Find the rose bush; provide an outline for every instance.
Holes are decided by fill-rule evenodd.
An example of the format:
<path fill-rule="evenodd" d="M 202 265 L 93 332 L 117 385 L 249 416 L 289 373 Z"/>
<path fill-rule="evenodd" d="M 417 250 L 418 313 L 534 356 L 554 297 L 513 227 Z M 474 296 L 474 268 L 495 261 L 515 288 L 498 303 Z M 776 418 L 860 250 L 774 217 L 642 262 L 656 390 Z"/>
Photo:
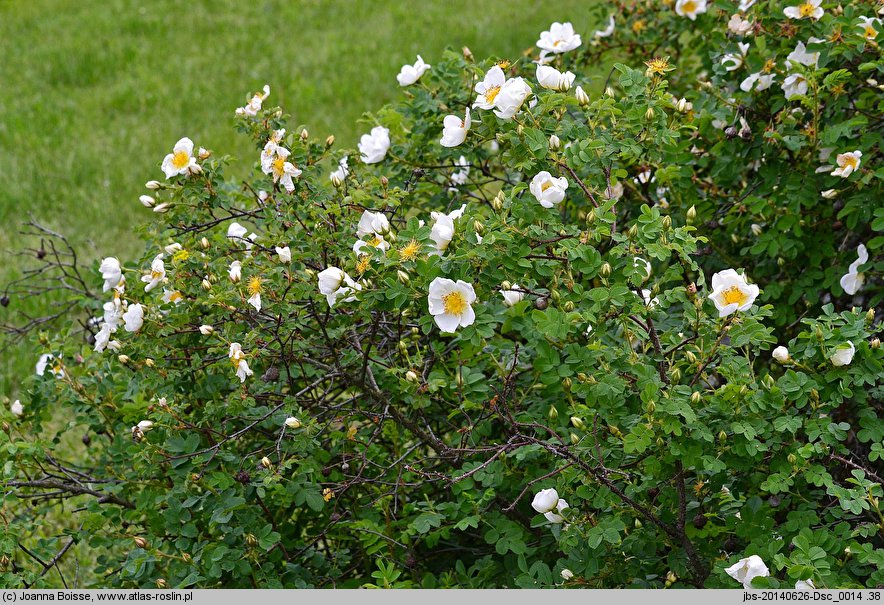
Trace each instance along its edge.
<path fill-rule="evenodd" d="M 881 420 L 880 275 L 884 209 L 881 205 L 881 70 L 875 4 L 680 1 L 610 3 L 593 33 L 555 22 L 522 59 L 475 61 L 468 49 L 402 67 L 403 100 L 368 117 L 358 150 L 337 150 L 333 137 L 319 141 L 272 103 L 268 86 L 235 112 L 236 127 L 255 142 L 254 173 L 244 183 L 225 178 L 232 160 L 183 137 L 161 163 L 140 203 L 153 210 L 140 260 L 108 258 L 82 274 L 61 256 L 41 260 L 75 285 L 71 308 L 38 338 L 41 365 L 5 418 L 0 580 L 7 586 L 55 584 L 53 569 L 72 543 L 96 558 L 95 583 L 108 586 L 379 587 L 858 587 L 884 584 L 881 470 L 884 424 Z M 64 535 L 47 534 L 44 518 L 68 510 Z M 66 461 L 59 446 L 70 434 L 84 439 L 81 453 Z M 581 75 L 604 64 L 600 79 Z"/>

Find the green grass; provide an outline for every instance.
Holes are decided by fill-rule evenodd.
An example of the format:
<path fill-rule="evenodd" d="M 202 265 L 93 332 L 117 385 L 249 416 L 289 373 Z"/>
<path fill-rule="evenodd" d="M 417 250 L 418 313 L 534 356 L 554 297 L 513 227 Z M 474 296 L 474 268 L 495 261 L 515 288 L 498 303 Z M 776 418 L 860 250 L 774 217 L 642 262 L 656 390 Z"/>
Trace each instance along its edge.
<path fill-rule="evenodd" d="M 268 83 L 273 87 L 269 103 L 281 105 L 316 136 L 336 135 L 339 146 L 354 147 L 360 133 L 359 116 L 397 98 L 400 93 L 395 77 L 402 63 L 413 62 L 418 52 L 432 65 L 446 47 L 470 46 L 477 59 L 492 55 L 515 58 L 554 20 L 570 20 L 580 32 L 590 30 L 589 6 L 601 0 L 542 3 L 529 0 L 387 2 L 263 0 L 249 3 L 215 0 L 0 0 L 0 213 L 1 285 L 20 273 L 21 261 L 5 252 L 19 243 L 15 228 L 30 214 L 73 239 L 88 261 L 107 254 L 129 259 L 142 248 L 131 227 L 152 217 L 137 201 L 146 180 L 162 178 L 159 162 L 182 135 L 218 153 L 244 158 L 240 171 L 252 163 L 250 143 L 232 129 L 233 110 L 244 102 L 246 93 Z M 1 357 L 0 395 L 14 393 L 22 375 L 34 371 L 31 347 L 16 347 Z M 0 309 L 0 322 L 9 320 L 12 309 L 25 303 L 13 300 L 9 309 Z"/>

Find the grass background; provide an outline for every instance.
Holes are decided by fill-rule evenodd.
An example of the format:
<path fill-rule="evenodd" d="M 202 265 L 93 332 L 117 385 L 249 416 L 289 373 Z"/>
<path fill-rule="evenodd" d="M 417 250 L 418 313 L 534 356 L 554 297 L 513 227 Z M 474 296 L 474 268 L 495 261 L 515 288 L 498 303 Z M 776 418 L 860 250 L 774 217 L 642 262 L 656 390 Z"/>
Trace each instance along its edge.
<path fill-rule="evenodd" d="M 159 163 L 177 139 L 188 135 L 199 146 L 246 159 L 239 164 L 243 173 L 251 164 L 249 141 L 232 130 L 233 110 L 244 103 L 247 93 L 269 83 L 273 91 L 268 104 L 281 105 L 316 136 L 336 135 L 337 146 L 354 147 L 363 128 L 356 123 L 361 115 L 397 98 L 400 93 L 395 77 L 403 63 L 413 63 L 418 52 L 431 65 L 447 47 L 469 46 L 476 57 L 518 57 L 552 21 L 571 21 L 584 36 L 595 27 L 588 8 L 602 0 L 539 2 L 528 0 L 451 0 L 424 2 L 401 0 L 260 0 L 247 3 L 219 0 L 0 0 L 0 226 L 0 287 L 20 274 L 24 261 L 8 253 L 21 243 L 16 230 L 29 214 L 71 238 L 88 262 L 110 254 L 125 259 L 142 252 L 131 226 L 152 218 L 137 200 L 147 179 L 162 179 Z M 20 378 L 34 369 L 34 347 L 20 344 L 0 356 L 0 395 L 15 396 Z M 14 308 L 34 309 L 34 305 L 14 299 L 8 309 L 0 308 L 0 323 L 8 321 Z"/>

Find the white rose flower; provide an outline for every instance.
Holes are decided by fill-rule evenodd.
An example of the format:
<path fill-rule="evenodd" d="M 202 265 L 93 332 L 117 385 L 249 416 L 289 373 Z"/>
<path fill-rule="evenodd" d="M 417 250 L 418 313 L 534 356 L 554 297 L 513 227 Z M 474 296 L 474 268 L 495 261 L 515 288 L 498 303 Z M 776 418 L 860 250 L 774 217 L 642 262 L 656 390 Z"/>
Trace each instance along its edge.
<path fill-rule="evenodd" d="M 475 321 L 475 313 L 471 305 L 477 299 L 472 285 L 460 280 L 455 281 L 437 276 L 430 284 L 428 298 L 429 311 L 442 332 L 454 333 L 458 327 L 467 327 Z"/>
<path fill-rule="evenodd" d="M 495 115 L 502 119 L 510 119 L 516 115 L 525 101 L 531 93 L 531 88 L 523 78 L 517 77 L 506 81 L 495 99 L 495 107 L 494 111 Z"/>
<path fill-rule="evenodd" d="M 532 180 L 529 186 L 529 190 L 543 207 L 548 208 L 552 208 L 563 201 L 565 197 L 565 191 L 568 186 L 568 180 L 564 177 L 554 178 L 548 171 L 540 171 Z"/>
<path fill-rule="evenodd" d="M 245 238 L 247 231 L 245 227 L 236 222 L 233 222 L 228 226 L 227 235 L 228 238 L 237 240 Z"/>
<path fill-rule="evenodd" d="M 837 346 L 832 354 L 829 358 L 833 365 L 837 367 L 848 366 L 852 361 L 855 354 L 855 347 L 853 343 L 849 341 Z"/>
<path fill-rule="evenodd" d="M 567 581 L 573 578 L 574 576 L 573 572 L 565 567 L 560 573 L 561 576 L 563 580 Z"/>
<path fill-rule="evenodd" d="M 818 20 L 823 16 L 824 11 L 821 7 L 822 0 L 807 0 L 796 6 L 786 7 L 783 12 L 787 18 L 794 19 L 799 19 L 810 18 L 814 20 Z"/>
<path fill-rule="evenodd" d="M 537 47 L 550 53 L 559 54 L 573 50 L 581 46 L 582 42 L 580 35 L 575 33 L 573 26 L 570 22 L 560 23 L 555 21 L 547 31 L 543 31 L 540 35 L 540 39 L 536 43 Z"/>
<path fill-rule="evenodd" d="M 173 148 L 173 152 L 165 156 L 161 167 L 164 172 L 167 179 L 180 175 L 185 175 L 200 172 L 196 159 L 193 155 L 194 142 L 186 136 L 177 142 Z"/>
<path fill-rule="evenodd" d="M 262 92 L 256 92 L 245 106 L 236 109 L 236 115 L 240 115 L 255 116 L 262 108 L 263 101 L 270 95 L 270 86 L 265 83 Z"/>
<path fill-rule="evenodd" d="M 795 49 L 787 56 L 786 65 L 787 69 L 791 69 L 793 62 L 799 64 L 809 67 L 817 67 L 820 56 L 820 52 L 811 53 L 807 52 L 805 43 L 798 41 Z M 811 36 L 808 40 L 808 44 L 819 43 L 824 40 Z"/>
<path fill-rule="evenodd" d="M 727 574 L 737 581 L 742 583 L 745 589 L 752 589 L 752 580 L 756 577 L 769 577 L 769 570 L 761 558 L 757 555 L 753 555 L 739 561 L 725 570 Z"/>
<path fill-rule="evenodd" d="M 877 28 L 881 26 L 881 19 L 874 17 L 859 16 L 860 23 L 856 26 L 862 30 L 862 34 L 864 38 L 870 41 L 874 41 L 879 33 Z M 884 13 L 884 8 L 878 11 Z"/>
<path fill-rule="evenodd" d="M 644 269 L 645 276 L 642 281 L 646 281 L 651 277 L 652 273 L 652 266 L 650 262 L 642 258 L 638 257 L 633 257 L 633 267 L 640 267 Z"/>
<path fill-rule="evenodd" d="M 815 590 L 816 588 L 811 577 L 806 580 L 800 580 L 796 582 L 795 586 L 795 590 Z"/>
<path fill-rule="evenodd" d="M 652 309 L 659 306 L 660 302 L 659 297 L 655 297 L 651 298 L 652 291 L 649 289 L 642 289 L 641 292 L 643 301 L 648 308 Z"/>
<path fill-rule="evenodd" d="M 749 309 L 760 292 L 757 285 L 747 283 L 744 275 L 738 273 L 732 268 L 713 274 L 711 283 L 713 290 L 709 297 L 718 309 L 720 317 L 724 317 L 736 311 L 745 311 Z"/>
<path fill-rule="evenodd" d="M 107 257 L 102 260 L 99 269 L 101 275 L 104 280 L 103 291 L 107 291 L 117 286 L 120 282 L 122 278 L 122 272 L 121 265 L 118 259 L 114 257 Z"/>
<path fill-rule="evenodd" d="M 820 192 L 820 195 L 825 199 L 832 199 L 836 197 L 838 193 L 838 190 L 834 189 L 829 189 L 824 191 Z"/>
<path fill-rule="evenodd" d="M 744 62 L 750 46 L 749 43 L 738 43 L 739 53 L 727 53 L 721 58 L 721 63 L 728 72 L 734 71 L 740 68 Z"/>
<path fill-rule="evenodd" d="M 154 425 L 153 421 L 147 420 L 143 420 L 138 423 L 137 427 L 141 432 L 146 432 L 152 429 Z"/>
<path fill-rule="evenodd" d="M 358 146 L 361 156 L 361 160 L 366 164 L 372 164 L 382 162 L 391 145 L 388 128 L 378 126 L 373 128 L 369 134 L 362 135 Z"/>
<path fill-rule="evenodd" d="M 242 264 L 240 260 L 236 260 L 230 263 L 228 272 L 229 274 L 229 278 L 235 283 L 241 281 L 242 269 Z"/>
<path fill-rule="evenodd" d="M 35 369 L 36 374 L 40 376 L 44 375 L 47 368 L 53 376 L 58 379 L 64 378 L 65 373 L 60 359 L 57 359 L 54 355 L 46 353 L 48 354 L 42 354 L 38 360 Z"/>
<path fill-rule="evenodd" d="M 326 296 L 329 306 L 332 307 L 336 304 L 338 297 L 347 296 L 354 292 L 362 289 L 362 286 L 354 281 L 345 271 L 333 266 L 324 270 L 318 274 L 319 292 Z M 354 297 L 348 297 L 344 302 L 352 301 Z"/>
<path fill-rule="evenodd" d="M 570 89 L 576 77 L 572 72 L 568 71 L 563 73 L 551 66 L 545 65 L 537 65 L 536 77 L 540 85 L 544 88 L 556 91 L 564 92 Z"/>
<path fill-rule="evenodd" d="M 271 140 L 266 145 L 261 154 L 261 165 L 263 173 L 271 175 L 274 183 L 279 183 L 290 193 L 294 191 L 295 187 L 293 181 L 294 178 L 298 178 L 303 172 L 287 159 L 291 152 L 284 147 L 280 146 Z"/>
<path fill-rule="evenodd" d="M 864 244 L 860 244 L 857 248 L 857 252 L 858 256 L 857 260 L 849 265 L 848 273 L 841 277 L 840 284 L 846 293 L 853 296 L 861 288 L 865 281 L 865 277 L 863 273 L 858 272 L 859 267 L 867 262 L 869 258 L 867 250 Z"/>
<path fill-rule="evenodd" d="M 417 82 L 426 71 L 432 67 L 424 62 L 420 55 L 417 55 L 417 60 L 415 64 L 411 65 L 403 65 L 397 77 L 398 84 L 403 87 L 411 85 Z"/>
<path fill-rule="evenodd" d="M 16 400 L 11 404 L 10 409 L 11 413 L 17 417 L 21 417 L 23 415 L 24 411 L 23 405 L 21 404 L 20 400 Z"/>
<path fill-rule="evenodd" d="M 691 20 L 694 21 L 699 14 L 704 14 L 707 10 L 707 0 L 677 0 L 675 7 L 676 14 L 680 16 L 687 17 Z"/>
<path fill-rule="evenodd" d="M 471 118 L 469 108 L 467 108 L 463 119 L 455 115 L 449 115 L 444 118 L 443 123 L 443 131 L 440 143 L 443 147 L 455 147 L 463 143 L 471 126 Z"/>
<path fill-rule="evenodd" d="M 544 513 L 545 518 L 550 522 L 556 524 L 560 524 L 564 522 L 564 517 L 561 513 L 566 509 L 570 507 L 565 500 L 560 498 L 557 502 L 555 512 L 551 511 Z"/>
<path fill-rule="evenodd" d="M 183 294 L 179 291 L 175 290 L 169 290 L 164 287 L 164 293 L 161 299 L 163 303 L 173 303 L 177 305 L 183 302 L 184 298 Z"/>
<path fill-rule="evenodd" d="M 249 367 L 245 358 L 245 354 L 242 350 L 241 344 L 234 342 L 230 344 L 229 351 L 229 358 L 236 368 L 236 374 L 243 384 L 248 376 L 252 376 L 253 372 Z"/>
<path fill-rule="evenodd" d="M 788 101 L 795 97 L 805 95 L 808 89 L 808 83 L 802 74 L 792 74 L 787 76 L 782 85 L 785 96 Z"/>
<path fill-rule="evenodd" d="M 504 304 L 508 307 L 512 307 L 524 299 L 524 292 L 522 292 L 517 284 L 513 284 L 512 289 L 506 290 L 501 290 L 501 294 L 504 300 Z"/>
<path fill-rule="evenodd" d="M 593 38 L 603 38 L 611 36 L 615 30 L 615 18 L 612 13 L 609 17 L 608 24 L 605 29 L 601 30 L 596 30 L 593 34 Z"/>
<path fill-rule="evenodd" d="M 478 96 L 473 105 L 482 109 L 489 110 L 494 108 L 496 98 L 506 81 L 506 77 L 501 67 L 495 65 L 486 73 L 483 80 L 476 83 L 474 89 Z"/>
<path fill-rule="evenodd" d="M 542 490 L 535 495 L 531 505 L 538 513 L 545 514 L 555 509 L 559 500 L 558 492 L 553 488 L 548 489 Z"/>
<path fill-rule="evenodd" d="M 859 149 L 854 151 L 836 155 L 837 168 L 831 172 L 832 176 L 839 176 L 843 178 L 849 177 L 860 166 L 862 153 Z"/>
<path fill-rule="evenodd" d="M 436 246 L 436 250 L 429 253 L 432 255 L 440 255 L 446 251 L 454 235 L 455 231 L 454 221 L 462 215 L 465 210 L 466 206 L 465 204 L 458 209 L 448 214 L 440 212 L 432 212 L 431 217 L 434 222 L 431 229 L 430 237 Z"/>
<path fill-rule="evenodd" d="M 470 169 L 468 160 L 462 154 L 454 164 L 462 169 L 452 173 L 450 176 L 452 183 L 456 185 L 463 185 L 468 181 Z"/>
<path fill-rule="evenodd" d="M 362 238 L 369 236 L 385 235 L 390 229 L 389 221 L 383 212 L 376 213 L 367 210 L 363 212 L 358 223 L 356 233 L 357 237 Z"/>
<path fill-rule="evenodd" d="M 349 173 L 348 161 L 347 157 L 343 157 L 339 162 L 337 169 L 331 173 L 329 177 L 333 184 L 337 184 L 338 187 L 344 182 Z"/>
<path fill-rule="evenodd" d="M 278 256 L 280 262 L 285 263 L 290 263 L 292 259 L 290 247 L 288 246 L 278 247 L 278 246 L 274 248 Z"/>
<path fill-rule="evenodd" d="M 751 22 L 742 18 L 742 17 L 739 13 L 735 13 L 730 18 L 727 25 L 730 32 L 741 37 L 751 31 L 753 26 Z"/>
<path fill-rule="evenodd" d="M 127 332 L 136 332 L 140 330 L 143 325 L 144 317 L 144 309 L 142 305 L 137 303 L 135 304 L 129 305 L 127 310 L 123 315 L 123 319 L 125 323 L 124 327 Z"/>
<path fill-rule="evenodd" d="M 94 351 L 99 353 L 104 351 L 107 347 L 109 343 L 112 332 L 113 331 L 110 325 L 106 323 L 102 323 L 100 330 L 96 334 L 94 338 Z"/>
<path fill-rule="evenodd" d="M 778 362 L 782 364 L 787 363 L 790 359 L 790 355 L 788 349 L 784 346 L 777 346 L 772 352 L 772 358 Z"/>
<path fill-rule="evenodd" d="M 772 84 L 777 74 L 764 74 L 760 72 L 755 73 L 751 74 L 741 82 L 740 87 L 744 92 L 749 92 L 754 88 L 759 91 L 767 90 Z"/>
<path fill-rule="evenodd" d="M 141 277 L 141 281 L 146 283 L 144 290 L 145 292 L 149 292 L 165 281 L 166 275 L 163 258 L 163 254 L 158 254 L 151 263 L 151 269 L 149 273 Z"/>

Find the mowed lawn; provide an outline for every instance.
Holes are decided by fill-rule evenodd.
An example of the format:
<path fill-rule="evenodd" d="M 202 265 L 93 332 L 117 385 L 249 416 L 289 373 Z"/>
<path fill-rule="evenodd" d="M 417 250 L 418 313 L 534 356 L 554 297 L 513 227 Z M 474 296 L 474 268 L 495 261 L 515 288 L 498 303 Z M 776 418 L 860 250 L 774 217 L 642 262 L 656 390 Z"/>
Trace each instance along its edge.
<path fill-rule="evenodd" d="M 361 115 L 397 98 L 400 93 L 395 77 L 403 62 L 413 63 L 418 52 L 431 65 L 447 47 L 469 46 L 476 57 L 519 57 L 554 20 L 570 20 L 585 37 L 597 24 L 588 9 L 601 0 L 543 3 L 530 0 L 359 1 L 261 0 L 249 3 L 217 0 L 0 0 L 0 237 L 0 285 L 19 274 L 23 262 L 7 252 L 21 243 L 16 231 L 28 214 L 69 236 L 78 245 L 89 269 L 102 256 L 115 255 L 126 261 L 143 250 L 131 227 L 154 217 L 137 202 L 146 180 L 163 178 L 158 163 L 176 141 L 185 135 L 208 149 L 242 158 L 234 174 L 244 175 L 253 162 L 251 144 L 232 129 L 234 108 L 244 103 L 246 93 L 269 83 L 273 89 L 268 104 L 280 104 L 316 136 L 336 135 L 339 147 L 354 147 L 363 128 L 356 124 Z M 15 393 L 23 373 L 33 372 L 33 346 L 8 349 L 0 359 L 0 397 Z M 23 304 L 14 299 L 8 309 L 0 309 L 0 322 L 9 321 L 12 309 Z"/>

